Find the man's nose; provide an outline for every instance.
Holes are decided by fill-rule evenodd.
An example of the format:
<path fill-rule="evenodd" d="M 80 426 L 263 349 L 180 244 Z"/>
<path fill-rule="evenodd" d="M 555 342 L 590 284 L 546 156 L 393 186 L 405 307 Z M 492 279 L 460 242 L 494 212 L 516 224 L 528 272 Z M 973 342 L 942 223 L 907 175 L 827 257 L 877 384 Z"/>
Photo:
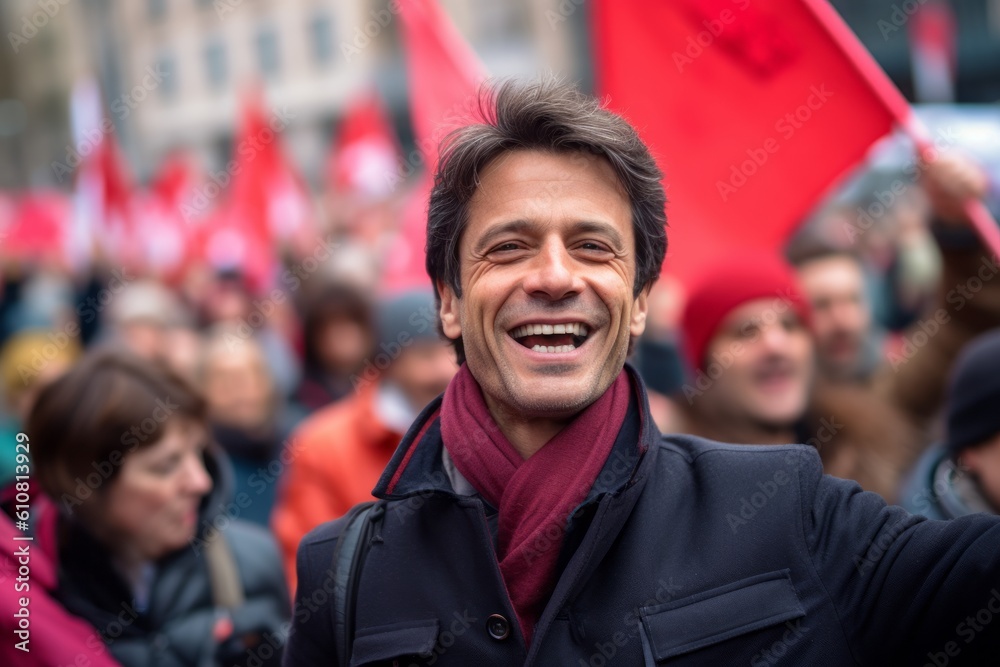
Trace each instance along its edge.
<path fill-rule="evenodd" d="M 523 283 L 524 289 L 529 295 L 544 296 L 554 301 L 583 291 L 582 276 L 578 267 L 565 246 L 561 241 L 550 240 L 545 244 L 529 266 L 529 272 Z"/>

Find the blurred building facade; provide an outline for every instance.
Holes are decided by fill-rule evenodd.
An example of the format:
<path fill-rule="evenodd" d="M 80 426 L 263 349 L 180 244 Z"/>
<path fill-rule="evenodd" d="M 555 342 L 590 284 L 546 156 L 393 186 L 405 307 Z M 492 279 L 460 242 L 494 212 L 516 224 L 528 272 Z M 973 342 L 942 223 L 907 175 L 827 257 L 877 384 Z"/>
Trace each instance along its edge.
<path fill-rule="evenodd" d="M 61 185 L 51 166 L 52 161 L 63 159 L 72 141 L 69 119 L 70 92 L 74 82 L 92 70 L 87 33 L 81 28 L 87 16 L 85 4 L 70 1 L 42 3 L 37 0 L 4 0 L 0 5 L 0 32 L 4 37 L 0 52 L 0 187 L 21 188 Z"/>
<path fill-rule="evenodd" d="M 171 150 L 182 149 L 195 153 L 206 168 L 219 169 L 230 159 L 240 107 L 252 91 L 262 92 L 274 113 L 290 119 L 282 141 L 309 180 L 317 185 L 337 120 L 350 97 L 373 83 L 379 88 L 405 138 L 407 127 L 406 72 L 398 37 L 398 4 L 383 0 L 92 0 L 92 10 L 107 12 L 108 39 L 99 50 L 120 65 L 120 81 L 107 81 L 114 73 L 105 68 L 103 85 L 110 113 L 118 116 L 130 155 L 144 178 Z M 558 7 L 558 1 L 493 3 L 482 0 L 453 0 L 443 3 L 461 31 L 479 49 L 489 68 L 508 74 L 534 74 L 540 68 L 571 72 L 576 61 L 570 54 L 573 30 L 549 30 L 544 10 Z"/>
<path fill-rule="evenodd" d="M 282 142 L 312 186 L 319 186 L 336 124 L 351 96 L 372 84 L 383 94 L 406 149 L 411 147 L 406 67 L 400 43 L 396 0 L 4 0 L 0 5 L 0 26 L 8 44 L 0 50 L 0 189 L 48 186 L 68 188 L 71 182 L 52 169 L 53 161 L 64 161 L 72 142 L 69 108 L 73 84 L 92 76 L 101 86 L 105 110 L 140 181 L 148 180 L 168 153 L 178 148 L 193 152 L 206 169 L 220 169 L 231 157 L 242 99 L 253 89 L 261 90 L 269 107 L 291 117 Z M 534 76 L 551 70 L 592 89 L 587 0 L 438 0 L 494 75 Z M 958 28 L 956 98 L 960 102 L 994 102 L 1000 99 L 1000 0 L 950 0 Z M 834 5 L 907 96 L 913 93 L 907 12 L 931 0 L 831 0 Z"/>

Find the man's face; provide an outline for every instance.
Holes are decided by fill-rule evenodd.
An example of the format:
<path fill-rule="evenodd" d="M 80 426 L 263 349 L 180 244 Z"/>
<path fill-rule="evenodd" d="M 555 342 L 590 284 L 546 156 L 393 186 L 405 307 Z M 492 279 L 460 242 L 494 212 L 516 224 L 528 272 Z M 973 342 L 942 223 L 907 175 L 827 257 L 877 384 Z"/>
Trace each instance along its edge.
<path fill-rule="evenodd" d="M 442 297 L 441 316 L 444 333 L 452 339 L 462 336 L 468 367 L 482 388 L 489 407 L 522 417 L 568 418 L 601 396 L 622 369 L 630 337 L 642 334 L 646 315 L 646 291 L 633 298 L 636 265 L 630 205 L 609 164 L 599 157 L 581 154 L 558 154 L 527 150 L 504 154 L 485 169 L 469 206 L 469 219 L 460 241 L 461 299 L 446 285 L 438 285 Z"/>
<path fill-rule="evenodd" d="M 748 302 L 733 310 L 725 319 L 707 349 L 707 375 L 714 381 L 704 395 L 694 399 L 711 401 L 710 413 L 720 417 L 748 422 L 773 429 L 790 427 L 803 416 L 807 406 L 813 370 L 813 346 L 809 333 L 790 305 L 780 298 L 765 298 Z"/>
<path fill-rule="evenodd" d="M 865 297 L 863 273 L 858 263 L 847 257 L 834 256 L 808 262 L 798 269 L 799 282 L 811 304 L 813 332 L 816 340 L 818 360 L 823 369 L 835 377 L 849 377 L 857 373 L 861 365 L 864 341 L 870 330 L 872 317 L 870 307 Z"/>

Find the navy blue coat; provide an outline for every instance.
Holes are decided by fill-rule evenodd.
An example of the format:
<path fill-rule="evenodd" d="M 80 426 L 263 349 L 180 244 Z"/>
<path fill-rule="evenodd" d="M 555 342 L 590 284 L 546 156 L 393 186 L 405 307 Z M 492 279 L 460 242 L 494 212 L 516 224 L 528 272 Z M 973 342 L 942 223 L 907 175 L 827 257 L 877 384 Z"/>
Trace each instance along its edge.
<path fill-rule="evenodd" d="M 374 493 L 387 501 L 360 574 L 351 665 L 565 666 L 642 665 L 978 665 L 1000 662 L 1000 520 L 980 514 L 944 523 L 916 517 L 849 482 L 823 475 L 819 456 L 810 446 L 730 446 L 687 436 L 660 436 L 649 416 L 644 390 L 640 387 L 613 452 L 588 499 L 574 515 L 561 554 L 559 580 L 526 648 L 502 581 L 495 555 L 495 511 L 477 495 L 457 495 L 443 469 L 437 400 L 427 408 L 404 439 Z M 297 563 L 299 578 L 293 625 L 284 665 L 335 665 L 331 608 L 331 565 L 342 522 L 332 522 L 315 529 L 300 544 Z"/>

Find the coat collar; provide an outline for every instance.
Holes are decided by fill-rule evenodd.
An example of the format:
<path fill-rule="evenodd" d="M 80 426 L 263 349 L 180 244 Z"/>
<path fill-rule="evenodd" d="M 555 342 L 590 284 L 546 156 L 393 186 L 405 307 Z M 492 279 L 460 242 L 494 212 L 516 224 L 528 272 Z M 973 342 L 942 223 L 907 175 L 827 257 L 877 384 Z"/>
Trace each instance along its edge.
<path fill-rule="evenodd" d="M 443 463 L 443 444 L 440 427 L 441 395 L 422 411 L 404 436 L 373 492 L 374 497 L 389 500 L 401 499 L 420 494 L 435 493 L 457 495 L 450 482 Z M 588 497 L 589 502 L 596 495 L 618 491 L 635 483 L 644 454 L 655 446 L 661 437 L 650 414 L 645 386 L 632 365 L 626 364 L 625 369 L 629 376 L 634 390 L 628 416 L 611 454 Z"/>

